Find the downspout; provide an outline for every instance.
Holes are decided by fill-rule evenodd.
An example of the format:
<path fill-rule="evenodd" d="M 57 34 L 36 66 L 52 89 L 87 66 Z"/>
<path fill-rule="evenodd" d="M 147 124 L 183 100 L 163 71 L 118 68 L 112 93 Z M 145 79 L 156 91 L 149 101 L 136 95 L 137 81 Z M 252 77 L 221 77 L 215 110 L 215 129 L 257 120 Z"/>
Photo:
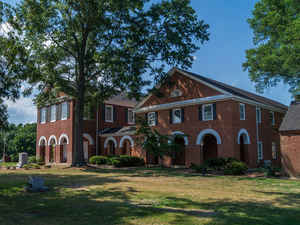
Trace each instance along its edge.
<path fill-rule="evenodd" d="M 98 138 L 99 122 L 99 109 L 98 98 L 96 101 L 96 115 L 97 113 L 96 118 L 96 137 L 95 135 L 96 139 L 96 155 L 99 155 L 99 151 L 98 144 L 99 146 L 98 142 Z"/>
<path fill-rule="evenodd" d="M 257 114 L 258 107 L 256 105 L 256 137 L 257 143 L 256 150 L 258 155 L 258 151 L 259 139 L 259 125 L 258 121 Z M 257 158 L 258 163 L 259 161 L 258 156 Z"/>

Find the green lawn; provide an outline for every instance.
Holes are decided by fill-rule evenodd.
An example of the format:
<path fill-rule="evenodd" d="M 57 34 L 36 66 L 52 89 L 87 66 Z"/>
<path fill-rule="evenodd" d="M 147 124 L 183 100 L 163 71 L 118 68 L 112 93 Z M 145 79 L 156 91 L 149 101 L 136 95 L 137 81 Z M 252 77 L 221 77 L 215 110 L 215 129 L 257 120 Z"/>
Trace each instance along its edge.
<path fill-rule="evenodd" d="M 6 162 L 4 163 L 3 161 L 1 164 L 0 162 L 0 167 L 14 166 L 18 165 L 17 164 L 16 162 Z"/>
<path fill-rule="evenodd" d="M 0 170 L 0 224 L 7 225 L 32 225 L 94 225 L 98 224 L 105 225 L 127 224 L 132 225 L 167 225 L 204 224 L 217 225 L 221 224 L 264 225 L 295 225 L 300 223 L 300 181 L 256 178 L 220 176 L 216 177 L 204 177 L 174 169 L 137 169 L 125 170 L 103 169 L 78 169 L 63 168 L 59 169 L 29 170 Z M 46 193 L 33 194 L 24 192 L 24 186 L 29 175 L 36 175 L 44 177 L 51 190 Z"/>

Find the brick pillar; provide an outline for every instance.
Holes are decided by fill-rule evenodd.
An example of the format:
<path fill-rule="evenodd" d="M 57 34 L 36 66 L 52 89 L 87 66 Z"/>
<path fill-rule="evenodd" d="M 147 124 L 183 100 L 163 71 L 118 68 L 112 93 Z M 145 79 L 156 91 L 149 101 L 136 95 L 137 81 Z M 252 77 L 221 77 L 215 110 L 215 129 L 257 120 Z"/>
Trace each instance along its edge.
<path fill-rule="evenodd" d="M 52 146 L 47 145 L 45 149 L 45 163 L 49 163 L 50 161 L 50 147 Z"/>
<path fill-rule="evenodd" d="M 191 164 L 199 165 L 203 163 L 203 151 L 201 147 L 201 145 L 190 145 L 186 146 L 185 154 L 186 160 L 185 165 L 190 168 Z"/>

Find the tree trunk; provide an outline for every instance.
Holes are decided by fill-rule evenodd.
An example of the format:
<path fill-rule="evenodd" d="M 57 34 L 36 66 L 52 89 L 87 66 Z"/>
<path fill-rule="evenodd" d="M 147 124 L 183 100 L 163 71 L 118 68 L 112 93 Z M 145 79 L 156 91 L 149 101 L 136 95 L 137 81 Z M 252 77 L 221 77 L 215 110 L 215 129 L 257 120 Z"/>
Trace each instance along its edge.
<path fill-rule="evenodd" d="M 75 116 L 74 123 L 74 156 L 73 165 L 82 165 L 86 163 L 84 160 L 83 143 L 83 135 L 82 137 L 83 131 L 83 120 L 84 102 L 84 81 L 82 86 L 82 83 L 79 85 L 78 96 L 75 103 L 75 113 L 74 118 Z"/>

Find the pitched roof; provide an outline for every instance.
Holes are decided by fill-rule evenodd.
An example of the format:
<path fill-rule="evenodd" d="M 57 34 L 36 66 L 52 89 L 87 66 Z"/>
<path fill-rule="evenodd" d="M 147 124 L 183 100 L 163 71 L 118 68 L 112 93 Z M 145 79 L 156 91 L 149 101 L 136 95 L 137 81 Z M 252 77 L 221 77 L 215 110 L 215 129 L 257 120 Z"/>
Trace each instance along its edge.
<path fill-rule="evenodd" d="M 123 106 L 128 107 L 135 107 L 137 103 L 138 102 L 134 99 L 129 99 L 125 93 L 122 93 L 118 95 L 112 97 L 106 101 L 105 102 L 106 104 L 110 104 Z"/>
<path fill-rule="evenodd" d="M 295 102 L 293 103 L 292 103 L 289 109 L 284 118 L 279 130 L 282 131 L 299 131 L 300 129 L 300 102 Z"/>
<path fill-rule="evenodd" d="M 126 126 L 124 127 L 107 128 L 106 128 L 102 130 L 98 131 L 98 135 L 105 136 L 109 135 L 110 137 L 110 135 L 115 136 L 123 136 L 123 135 L 131 133 L 134 134 L 136 130 L 136 126 Z"/>
<path fill-rule="evenodd" d="M 202 76 L 194 73 L 179 69 L 177 69 L 180 73 L 180 71 L 191 76 L 195 78 L 203 81 L 207 83 L 233 95 L 251 100 L 264 104 L 280 108 L 286 110 L 287 110 L 287 106 L 276 101 L 266 98 L 250 92 L 237 88 L 221 82 Z"/>

